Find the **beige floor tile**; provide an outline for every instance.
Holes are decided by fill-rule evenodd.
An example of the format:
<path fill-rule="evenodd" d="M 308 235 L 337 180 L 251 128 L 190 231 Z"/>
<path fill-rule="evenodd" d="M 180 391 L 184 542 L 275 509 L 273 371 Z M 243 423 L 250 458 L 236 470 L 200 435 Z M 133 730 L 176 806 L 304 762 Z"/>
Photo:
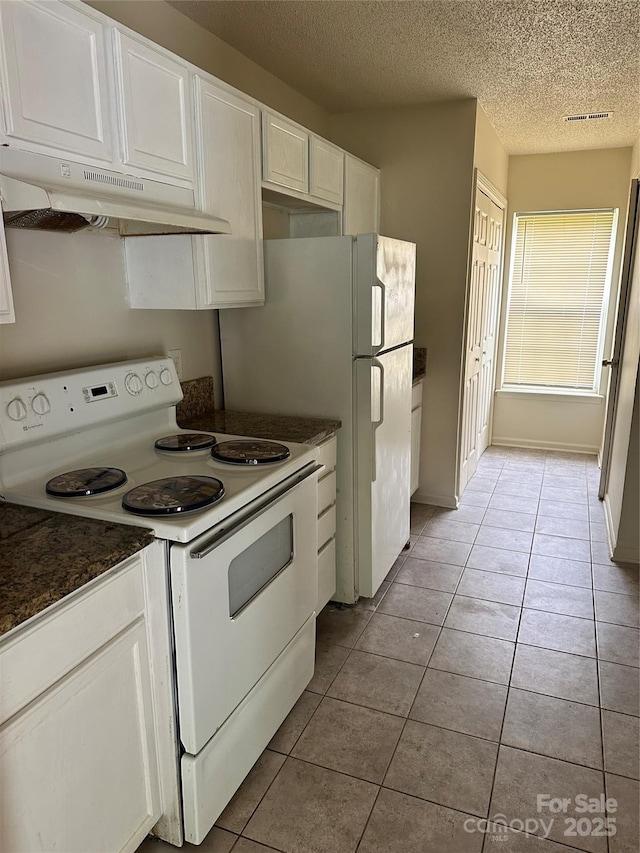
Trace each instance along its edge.
<path fill-rule="evenodd" d="M 384 781 L 384 786 L 452 808 L 485 817 L 488 808 L 498 748 L 497 744 L 456 732 L 408 720 Z"/>
<path fill-rule="evenodd" d="M 452 566 L 428 560 L 422 560 L 410 557 L 406 561 L 395 578 L 395 582 L 451 593 L 455 592 L 463 570 L 461 566 Z"/>
<path fill-rule="evenodd" d="M 440 519 L 459 522 L 464 522 L 476 524 L 480 524 L 484 516 L 485 512 L 484 508 L 470 505 L 464 506 L 460 505 L 457 509 L 441 507 L 434 507 L 433 519 Z"/>
<path fill-rule="evenodd" d="M 244 836 L 286 853 L 354 853 L 371 811 L 379 788 L 370 783 L 288 757 L 284 765 L 244 831 Z"/>
<path fill-rule="evenodd" d="M 509 495 L 494 494 L 489 502 L 488 509 L 497 510 L 505 510 L 513 512 L 531 514 L 535 516 L 538 511 L 538 499 L 535 497 L 520 497 Z"/>
<path fill-rule="evenodd" d="M 466 815 L 438 805 L 383 788 L 380 792 L 357 853 L 480 853 L 483 836 L 479 833 L 471 833 L 465 830 Z"/>
<path fill-rule="evenodd" d="M 410 521 L 411 533 L 420 533 L 427 521 L 432 517 L 434 510 L 433 506 L 412 502 L 410 506 Z"/>
<path fill-rule="evenodd" d="M 491 493 L 495 487 L 496 479 L 494 476 L 490 476 L 474 475 L 467 484 L 465 491 Z"/>
<path fill-rule="evenodd" d="M 640 633 L 638 629 L 606 623 L 596 622 L 596 626 L 598 646 L 598 656 L 603 660 L 635 667 L 640 667 Z"/>
<path fill-rule="evenodd" d="M 422 535 L 436 538 L 468 543 L 473 543 L 479 529 L 480 525 L 468 522 L 456 521 L 449 520 L 441 517 L 435 517 L 428 521 L 423 530 Z"/>
<path fill-rule="evenodd" d="M 483 853 L 533 853 L 575 853 L 575 849 L 558 843 L 510 829 L 504 825 L 491 825 L 487 831 Z"/>
<path fill-rule="evenodd" d="M 392 582 L 404 564 L 408 557 L 408 553 L 403 552 L 397 557 L 388 573 L 385 578 L 385 582 Z"/>
<path fill-rule="evenodd" d="M 592 705 L 598 705 L 598 686 L 595 660 L 566 653 L 518 644 L 516 652 L 511 682 L 512 686 L 560 698 Z"/>
<path fill-rule="evenodd" d="M 591 549 L 592 561 L 597 564 L 606 565 L 613 564 L 610 558 L 609 543 L 595 542 L 591 542 Z M 596 519 L 600 521 L 603 519 Z"/>
<path fill-rule="evenodd" d="M 570 519 L 547 516 L 538 516 L 535 527 L 536 533 L 546 534 L 556 536 L 586 540 L 590 540 L 590 526 L 588 521 L 584 520 Z"/>
<path fill-rule="evenodd" d="M 587 487 L 587 482 L 586 475 L 552 473 L 544 472 L 543 482 L 545 486 L 561 488 L 572 488 L 583 490 Z"/>
<path fill-rule="evenodd" d="M 480 570 L 468 568 L 464 570 L 460 584 L 457 589 L 457 594 L 505 604 L 518 605 L 522 604 L 525 585 L 524 579 L 518 577 Z"/>
<path fill-rule="evenodd" d="M 474 634 L 444 628 L 441 632 L 428 667 L 462 675 L 466 675 L 501 684 L 508 684 L 515 647 L 514 643 Z"/>
<path fill-rule="evenodd" d="M 528 578 L 555 583 L 577 586 L 592 589 L 591 566 L 589 562 L 571 560 L 535 554 L 530 557 Z"/>
<path fill-rule="evenodd" d="M 594 618 L 592 591 L 585 588 L 533 579 L 527 580 L 524 602 L 525 607 L 559 614 L 590 619 Z"/>
<path fill-rule="evenodd" d="M 305 690 L 268 745 L 269 749 L 285 754 L 290 752 L 321 701 L 321 695 Z"/>
<path fill-rule="evenodd" d="M 595 563 L 593 566 L 593 584 L 595 589 L 615 593 L 630 595 L 637 597 L 639 592 L 639 572 L 638 567 L 623 567 L 612 564 L 606 565 L 602 565 Z"/>
<path fill-rule="evenodd" d="M 602 769 L 602 747 L 600 729 L 600 713 L 598 708 L 513 688 L 509 692 L 502 742 L 510 746 L 598 769 Z"/>
<path fill-rule="evenodd" d="M 263 845 L 246 838 L 239 838 L 236 845 L 233 849 L 233 853 L 273 853 L 273 848 L 267 847 Z"/>
<path fill-rule="evenodd" d="M 261 755 L 231 800 L 215 823 L 224 829 L 238 834 L 242 831 L 283 764 L 285 760 L 285 756 L 267 749 Z"/>
<path fill-rule="evenodd" d="M 617 811 L 611 815 L 616 821 L 616 833 L 610 840 L 610 853 L 637 853 L 640 848 L 639 813 L 638 804 L 640 800 L 640 785 L 637 781 L 606 773 L 606 780 L 607 796 L 616 800 L 617 804 Z"/>
<path fill-rule="evenodd" d="M 410 556 L 422 559 L 445 563 L 449 565 L 464 565 L 471 549 L 471 544 L 432 537 L 420 537 L 412 549 Z"/>
<path fill-rule="evenodd" d="M 372 653 L 419 665 L 426 666 L 430 658 L 440 631 L 439 627 L 402 618 L 376 613 L 371 619 L 356 646 L 358 650 Z"/>
<path fill-rule="evenodd" d="M 513 530 L 507 530 L 495 527 L 490 527 L 483 524 L 480 529 L 476 538 L 475 544 L 490 547 L 519 552 L 529 553 L 531 549 L 531 545 L 533 534 L 527 531 Z"/>
<path fill-rule="evenodd" d="M 496 508 L 488 508 L 483 520 L 483 525 L 488 526 L 530 532 L 534 531 L 535 519 L 533 515 L 505 509 L 494 509 Z"/>
<path fill-rule="evenodd" d="M 307 686 L 307 690 L 315 693 L 324 694 L 327 690 L 346 660 L 349 654 L 349 650 L 344 647 L 316 641 L 316 652 L 314 676 Z"/>
<path fill-rule="evenodd" d="M 401 716 L 407 716 L 410 709 L 425 670 L 420 666 L 354 650 L 327 693 L 332 697 Z"/>
<path fill-rule="evenodd" d="M 528 609 L 524 608 L 522 612 L 518 637 L 519 643 L 590 657 L 596 657 L 596 648 L 594 624 L 593 620 Z"/>
<path fill-rule="evenodd" d="M 589 521 L 589 513 L 588 506 L 582 503 L 575 504 L 561 501 L 545 500 L 544 499 L 539 501 L 538 512 L 539 516 L 580 520 Z"/>
<path fill-rule="evenodd" d="M 294 757 L 368 781 L 380 784 L 387 770 L 404 724 L 402 718 L 337 700 L 325 697 L 292 751 Z"/>
<path fill-rule="evenodd" d="M 577 489 L 548 486 L 543 486 L 541 493 L 541 500 L 545 500 L 581 504 L 587 504 L 587 489 Z"/>
<path fill-rule="evenodd" d="M 508 574 L 522 577 L 526 577 L 529 560 L 529 554 L 505 549 L 483 546 L 475 544 L 473 547 L 466 564 L 468 567 L 482 570 Z"/>
<path fill-rule="evenodd" d="M 425 675 L 411 710 L 409 717 L 417 721 L 496 741 L 499 740 L 507 694 L 507 686 L 496 684 L 429 668 Z"/>
<path fill-rule="evenodd" d="M 472 490 L 466 489 L 460 500 L 460 506 L 473 506 L 486 508 L 491 500 L 492 494 L 491 492 L 477 492 Z"/>
<path fill-rule="evenodd" d="M 238 836 L 214 825 L 200 845 L 193 845 L 187 842 L 179 849 L 185 853 L 230 853 L 231 849 L 238 850 L 234 845 L 238 841 Z M 177 848 L 173 845 L 160 839 L 148 836 L 137 849 L 136 853 L 176 853 Z M 247 849 L 246 853 L 251 853 Z"/>
<path fill-rule="evenodd" d="M 603 542 L 608 542 L 608 537 L 606 524 L 592 520 L 590 523 L 590 539 L 594 541 Z"/>
<path fill-rule="evenodd" d="M 444 624 L 448 628 L 493 637 L 498 639 L 515 641 L 517 633 L 520 614 L 520 607 L 459 595 L 455 595 Z"/>
<path fill-rule="evenodd" d="M 353 648 L 363 630 L 371 617 L 371 611 L 359 610 L 352 608 L 342 608 L 329 604 L 319 614 L 316 623 L 316 634 L 318 641 Z"/>
<path fill-rule="evenodd" d="M 596 614 L 598 621 L 616 624 L 634 628 L 638 628 L 640 624 L 640 616 L 638 599 L 633 596 L 595 590 L 594 594 L 595 598 Z"/>
<path fill-rule="evenodd" d="M 638 670 L 633 667 L 629 667 L 614 663 L 600 661 L 600 680 L 601 702 L 602 707 L 611 710 L 636 716 L 640 716 L 640 703 Z"/>
<path fill-rule="evenodd" d="M 494 491 L 495 495 L 503 495 L 517 497 L 523 497 L 539 499 L 541 488 L 539 485 L 530 483 L 522 483 L 509 481 L 505 482 L 498 482 Z"/>
<path fill-rule="evenodd" d="M 384 580 L 373 598 L 360 597 L 354 607 L 355 610 L 362 610 L 375 612 L 378 608 L 382 600 L 388 591 L 392 583 Z"/>
<path fill-rule="evenodd" d="M 591 549 L 588 540 L 573 539 L 561 536 L 556 536 L 539 533 L 536 533 L 533 538 L 532 553 L 561 558 L 589 562 L 591 559 Z"/>
<path fill-rule="evenodd" d="M 604 758 L 605 770 L 616 775 L 640 779 L 640 745 L 639 740 L 640 718 L 605 710 L 602 713 L 603 738 L 604 742 Z"/>
<path fill-rule="evenodd" d="M 524 820 L 528 819 L 553 821 L 548 837 L 552 840 L 593 853 L 607 853 L 607 838 L 593 836 L 572 838 L 565 835 L 565 818 L 572 817 L 579 818 L 585 815 L 574 812 L 576 794 L 584 794 L 590 798 L 599 798 L 604 792 L 604 779 L 601 771 L 530 753 L 501 745 L 490 809 L 490 816 L 500 814 L 505 816 L 507 823 L 515 819 Z M 548 809 L 538 810 L 538 794 L 547 794 L 551 797 L 568 798 L 571 803 L 566 814 L 551 813 Z M 537 834 L 542 835 L 544 830 L 539 824 Z"/>
<path fill-rule="evenodd" d="M 397 583 L 393 583 L 388 591 L 379 607 L 378 612 L 437 625 L 442 625 L 453 596 L 449 593 Z"/>

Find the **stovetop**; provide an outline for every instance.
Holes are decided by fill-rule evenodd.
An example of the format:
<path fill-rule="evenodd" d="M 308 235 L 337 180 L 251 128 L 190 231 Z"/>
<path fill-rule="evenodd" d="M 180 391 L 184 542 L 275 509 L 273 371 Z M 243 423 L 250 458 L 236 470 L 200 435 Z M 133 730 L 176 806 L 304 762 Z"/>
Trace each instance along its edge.
<path fill-rule="evenodd" d="M 281 441 L 289 453 L 288 458 L 263 464 L 232 464 L 212 458 L 210 447 L 183 452 L 156 449 L 154 442 L 169 435 L 193 435 L 192 431 L 177 428 L 174 405 L 182 396 L 173 365 L 170 359 L 154 359 L 110 365 L 0 384 L 0 493 L 8 500 L 35 507 L 151 528 L 157 537 L 177 542 L 188 542 L 243 508 L 317 459 L 317 447 Z M 131 490 L 162 478 L 211 477 L 222 482 L 224 494 L 209 507 L 157 517 L 135 514 L 122 507 L 123 496 Z M 91 496 L 62 497 L 46 494 L 47 481 L 78 469 L 103 467 L 125 471 L 126 482 L 110 491 Z M 222 444 L 233 441 L 256 442 L 251 437 L 210 434 Z M 149 376 L 164 379 L 149 386 Z M 25 417 L 16 419 L 23 407 L 28 411 Z"/>

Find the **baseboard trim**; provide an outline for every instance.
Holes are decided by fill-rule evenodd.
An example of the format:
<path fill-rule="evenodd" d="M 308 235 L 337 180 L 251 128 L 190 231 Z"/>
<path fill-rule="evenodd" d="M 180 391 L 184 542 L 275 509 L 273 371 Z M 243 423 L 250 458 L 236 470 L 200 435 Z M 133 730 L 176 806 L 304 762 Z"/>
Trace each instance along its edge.
<path fill-rule="evenodd" d="M 613 522 L 608 494 L 605 494 L 603 501 L 605 520 L 609 550 L 612 555 L 611 559 L 620 562 L 631 563 L 636 565 L 640 564 L 640 555 L 637 549 L 614 545 L 615 537 L 615 531 Z"/>
<path fill-rule="evenodd" d="M 492 436 L 491 445 L 510 447 L 517 447 L 525 449 L 556 450 L 560 451 L 585 453 L 598 456 L 599 446 L 586 445 L 560 442 L 545 442 L 530 440 L 505 437 L 500 437 Z"/>
<path fill-rule="evenodd" d="M 616 547 L 614 550 L 612 559 L 618 562 L 631 563 L 636 565 L 640 565 L 640 555 L 637 550 L 632 548 Z"/>
<path fill-rule="evenodd" d="M 607 537 L 607 542 L 610 554 L 613 552 L 614 548 L 613 544 L 615 540 L 615 532 L 608 493 L 607 495 L 606 493 L 602 501 L 604 512 Z"/>
<path fill-rule="evenodd" d="M 412 502 L 456 509 L 458 506 L 458 499 L 454 496 L 446 496 L 429 494 L 418 489 L 411 498 Z"/>

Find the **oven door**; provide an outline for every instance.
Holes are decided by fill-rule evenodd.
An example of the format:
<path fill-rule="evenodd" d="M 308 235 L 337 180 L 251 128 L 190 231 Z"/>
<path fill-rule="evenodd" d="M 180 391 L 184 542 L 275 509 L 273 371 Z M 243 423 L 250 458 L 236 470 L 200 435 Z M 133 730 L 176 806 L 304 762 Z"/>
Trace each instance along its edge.
<path fill-rule="evenodd" d="M 200 751 L 275 660 L 314 611 L 317 588 L 317 475 L 322 466 L 312 465 L 268 493 L 238 514 L 187 545 L 172 545 L 170 553 L 178 694 L 180 737 L 185 750 L 193 755 Z"/>

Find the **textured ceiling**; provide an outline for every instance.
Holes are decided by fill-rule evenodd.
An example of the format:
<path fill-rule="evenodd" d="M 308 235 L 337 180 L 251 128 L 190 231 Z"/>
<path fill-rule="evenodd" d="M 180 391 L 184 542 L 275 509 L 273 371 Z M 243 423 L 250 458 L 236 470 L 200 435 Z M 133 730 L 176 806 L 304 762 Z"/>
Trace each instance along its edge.
<path fill-rule="evenodd" d="M 640 109 L 640 4 L 635 0 L 408 0 L 339 0 L 170 0 L 172 5 L 331 113 L 407 105 L 467 97 L 477 97 L 509 153 L 532 153 L 632 145 L 637 138 Z M 615 111 L 612 119 L 580 123 L 562 123 L 562 116 L 603 110 Z"/>

